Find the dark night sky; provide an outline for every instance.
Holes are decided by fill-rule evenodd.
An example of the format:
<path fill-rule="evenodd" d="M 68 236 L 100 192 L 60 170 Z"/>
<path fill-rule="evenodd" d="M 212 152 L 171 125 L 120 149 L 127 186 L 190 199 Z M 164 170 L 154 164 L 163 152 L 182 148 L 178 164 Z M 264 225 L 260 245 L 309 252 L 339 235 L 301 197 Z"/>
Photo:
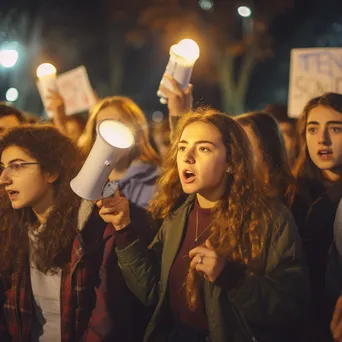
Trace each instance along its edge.
<path fill-rule="evenodd" d="M 272 27 L 272 33 L 275 39 L 274 50 L 274 58 L 261 63 L 255 68 L 247 98 L 248 106 L 252 109 L 264 107 L 265 104 L 271 102 L 287 103 L 287 94 L 288 90 L 290 53 L 292 48 L 325 47 L 342 47 L 341 31 L 338 31 L 340 26 L 342 30 L 342 0 L 297 0 L 294 10 L 287 14 L 280 17 Z"/>
<path fill-rule="evenodd" d="M 107 42 L 104 35 L 106 30 L 103 18 L 106 14 L 100 0 L 91 2 L 62 0 L 56 1 L 50 1 L 1 0 L 1 11 L 9 8 L 30 9 L 32 13 L 43 8 L 45 23 L 42 60 L 47 58 L 56 65 L 59 72 L 65 71 L 82 64 L 86 66 L 93 86 L 102 95 L 108 95 L 103 85 L 107 83 L 108 75 L 107 66 L 109 62 L 106 47 Z M 272 27 L 271 31 L 274 38 L 274 57 L 258 64 L 253 73 L 247 99 L 247 109 L 260 109 L 267 103 L 273 102 L 286 103 L 288 85 L 290 52 L 291 48 L 300 47 L 329 46 L 342 46 L 341 38 L 336 40 L 334 36 L 342 35 L 338 30 L 342 25 L 342 0 L 296 0 L 294 9 L 280 17 Z M 158 38 L 147 41 L 143 46 L 128 47 L 125 53 L 125 74 L 122 91 L 125 95 L 130 96 L 144 108 L 147 115 L 155 110 L 164 108 L 159 104 L 155 94 L 162 74 L 168 59 L 168 55 Z M 219 107 L 219 98 L 217 86 L 209 84 L 205 80 L 197 79 L 195 70 L 193 80 L 195 101 Z M 4 90 L 8 85 L 8 78 L 2 78 L 0 85 L 0 101 L 4 96 Z M 38 94 L 32 90 L 36 103 Z M 58 35 L 59 28 L 62 28 L 63 36 Z"/>

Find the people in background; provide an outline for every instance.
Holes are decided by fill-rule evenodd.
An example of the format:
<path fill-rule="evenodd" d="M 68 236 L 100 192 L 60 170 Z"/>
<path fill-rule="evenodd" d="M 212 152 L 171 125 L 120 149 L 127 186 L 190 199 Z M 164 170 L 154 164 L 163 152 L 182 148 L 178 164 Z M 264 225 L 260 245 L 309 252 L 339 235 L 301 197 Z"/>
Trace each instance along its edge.
<path fill-rule="evenodd" d="M 54 91 L 50 90 L 49 94 L 46 99 L 47 105 L 47 109 L 52 116 L 51 121 L 59 131 L 77 143 L 79 139 L 82 134 L 86 124 L 86 116 L 80 113 L 66 116 L 64 99 L 63 98 L 58 91 Z"/>
<path fill-rule="evenodd" d="M 11 128 L 16 127 L 26 122 L 26 119 L 24 114 L 13 106 L 10 106 L 5 103 L 0 103 L 0 137 L 4 135 L 7 131 L 7 130 Z"/>
<path fill-rule="evenodd" d="M 85 114 L 74 114 L 69 116 L 68 116 L 65 123 L 66 127 L 66 135 L 70 138 L 76 143 L 78 143 L 78 141 L 81 135 L 82 135 L 87 121 L 85 116 L 83 115 Z"/>
<path fill-rule="evenodd" d="M 152 144 L 154 144 L 157 151 L 159 155 L 162 159 L 166 156 L 168 149 L 170 145 L 170 131 L 169 120 L 164 120 L 160 122 L 155 122 L 151 123 L 150 128 L 150 132 L 152 140 Z"/>
<path fill-rule="evenodd" d="M 283 135 L 285 146 L 290 167 L 293 168 L 296 160 L 298 156 L 298 142 L 296 136 L 296 119 L 288 117 L 287 107 L 286 105 L 276 104 L 270 104 L 265 107 L 264 111 L 271 114 L 274 118 L 278 121 L 280 129 Z"/>
<path fill-rule="evenodd" d="M 254 163 L 256 170 L 264 180 L 265 183 L 274 189 L 275 193 L 283 202 L 287 207 L 291 206 L 294 197 L 295 187 L 295 180 L 291 172 L 286 152 L 283 136 L 276 120 L 270 114 L 262 112 L 254 112 L 236 117 L 237 122 L 242 125 L 250 140 L 253 149 Z"/>

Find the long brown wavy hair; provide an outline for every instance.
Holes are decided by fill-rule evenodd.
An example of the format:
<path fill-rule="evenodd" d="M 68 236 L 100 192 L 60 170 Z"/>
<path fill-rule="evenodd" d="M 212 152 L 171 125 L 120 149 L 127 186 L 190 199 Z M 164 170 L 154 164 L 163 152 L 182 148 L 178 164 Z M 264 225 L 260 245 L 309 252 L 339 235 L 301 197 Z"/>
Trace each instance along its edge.
<path fill-rule="evenodd" d="M 227 160 L 234 168 L 224 196 L 214 207 L 215 221 L 211 228 L 211 235 L 210 239 L 219 254 L 229 259 L 248 265 L 256 271 L 262 267 L 261 256 L 273 212 L 271 202 L 266 194 L 266 190 L 256 176 L 254 172 L 252 154 L 248 138 L 239 124 L 227 116 L 216 111 L 205 109 L 201 109 L 183 116 L 177 126 L 174 140 L 164 162 L 160 177 L 157 183 L 157 191 L 154 198 L 150 204 L 150 210 L 156 218 L 165 218 L 188 197 L 183 192 L 177 169 L 176 161 L 178 146 L 184 128 L 194 122 L 201 122 L 211 124 L 219 130 L 226 149 Z M 189 306 L 193 309 L 199 305 L 201 276 L 196 271 L 190 270 L 186 282 L 186 290 Z"/>
<path fill-rule="evenodd" d="M 77 215 L 80 203 L 80 199 L 73 193 L 70 187 L 70 181 L 77 173 L 81 165 L 79 151 L 72 141 L 52 126 L 46 125 L 23 125 L 10 131 L 0 140 L 0 155 L 7 148 L 11 146 L 19 147 L 39 163 L 41 172 L 58 173 L 58 179 L 53 183 L 55 191 L 55 206 L 49 215 L 44 229 L 39 232 L 37 237 L 38 241 L 34 256 L 38 269 L 45 273 L 50 271 L 55 272 L 56 268 L 63 268 L 70 258 L 72 244 L 77 232 Z M 10 201 L 3 188 L 0 193 L 0 274 L 10 274 L 14 272 L 20 272 L 28 265 L 29 247 L 28 230 L 38 228 L 39 224 L 32 208 L 13 209 Z"/>
<path fill-rule="evenodd" d="M 288 207 L 290 207 L 293 201 L 295 193 L 295 180 L 292 174 L 286 152 L 284 140 L 278 123 L 272 115 L 264 112 L 251 112 L 237 117 L 236 120 L 243 126 L 249 127 L 252 131 L 258 143 L 258 147 L 263 158 L 265 169 L 259 170 L 265 182 L 266 182 L 274 189 L 276 194 L 283 202 Z"/>
<path fill-rule="evenodd" d="M 310 111 L 316 107 L 321 105 L 322 106 L 329 107 L 342 114 L 342 95 L 335 93 L 326 93 L 324 95 L 311 99 L 304 108 L 298 120 L 297 132 L 300 149 L 298 158 L 294 168 L 294 172 L 297 182 L 298 191 L 300 191 L 302 196 L 312 203 L 313 198 L 310 192 L 310 187 L 305 183 L 308 183 L 322 191 L 324 190 L 324 179 L 322 170 L 317 167 L 310 158 L 306 140 L 306 127 Z"/>
<path fill-rule="evenodd" d="M 117 96 L 112 97 L 107 97 L 92 108 L 90 116 L 86 125 L 84 132 L 80 138 L 79 143 L 83 153 L 87 155 L 90 151 L 95 141 L 97 135 L 96 132 L 96 119 L 99 112 L 104 109 L 110 107 L 116 109 L 122 117 L 123 122 L 133 129 L 133 133 L 135 137 L 135 146 L 130 152 L 128 158 L 132 161 L 136 159 L 154 164 L 160 164 L 160 159 L 150 143 L 148 125 L 144 114 L 138 105 L 134 101 L 127 97 Z"/>

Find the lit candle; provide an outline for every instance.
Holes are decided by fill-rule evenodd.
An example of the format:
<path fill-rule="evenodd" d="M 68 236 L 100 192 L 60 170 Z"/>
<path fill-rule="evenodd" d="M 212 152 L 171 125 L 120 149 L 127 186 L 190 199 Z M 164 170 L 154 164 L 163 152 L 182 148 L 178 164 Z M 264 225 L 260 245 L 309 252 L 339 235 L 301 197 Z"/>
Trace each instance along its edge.
<path fill-rule="evenodd" d="M 196 42 L 190 39 L 183 39 L 177 44 L 171 46 L 170 51 L 170 57 L 168 63 L 166 67 L 165 74 L 172 76 L 179 85 L 179 87 L 183 90 L 188 86 L 190 81 L 193 68 L 196 61 L 199 57 L 200 53 L 199 47 Z M 166 88 L 172 91 L 172 85 L 167 78 L 163 77 L 160 84 Z M 157 94 L 160 98 L 160 103 L 167 104 L 167 96 L 160 90 L 158 90 Z"/>
<path fill-rule="evenodd" d="M 56 79 L 56 69 L 52 64 L 48 63 L 43 63 L 37 68 L 37 72 L 36 72 L 38 80 L 37 84 L 45 109 L 46 109 L 47 105 L 46 98 L 49 94 L 49 90 L 57 90 Z M 49 117 L 51 117 L 53 113 L 50 113 L 46 110 L 48 114 Z"/>
<path fill-rule="evenodd" d="M 52 64 L 48 63 L 42 63 L 37 69 L 37 77 L 40 78 L 47 77 L 47 76 L 51 77 L 51 76 L 55 77 L 56 73 L 56 69 Z"/>

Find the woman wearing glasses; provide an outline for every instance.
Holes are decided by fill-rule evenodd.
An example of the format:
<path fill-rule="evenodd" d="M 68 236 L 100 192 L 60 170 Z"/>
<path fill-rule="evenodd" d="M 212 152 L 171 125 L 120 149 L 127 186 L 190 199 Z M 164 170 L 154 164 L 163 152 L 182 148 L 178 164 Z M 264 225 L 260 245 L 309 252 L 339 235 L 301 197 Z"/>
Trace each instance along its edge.
<path fill-rule="evenodd" d="M 48 126 L 27 126 L 12 129 L 0 142 L 0 154 L 1 158 L 0 171 L 0 272 L 3 301 L 0 313 L 0 341 L 133 341 L 131 320 L 133 299 L 129 294 L 117 265 L 114 249 L 113 228 L 100 218 L 97 208 L 90 201 L 81 201 L 70 189 L 69 182 L 77 173 L 80 167 L 78 151 L 71 141 L 52 127 Z"/>

